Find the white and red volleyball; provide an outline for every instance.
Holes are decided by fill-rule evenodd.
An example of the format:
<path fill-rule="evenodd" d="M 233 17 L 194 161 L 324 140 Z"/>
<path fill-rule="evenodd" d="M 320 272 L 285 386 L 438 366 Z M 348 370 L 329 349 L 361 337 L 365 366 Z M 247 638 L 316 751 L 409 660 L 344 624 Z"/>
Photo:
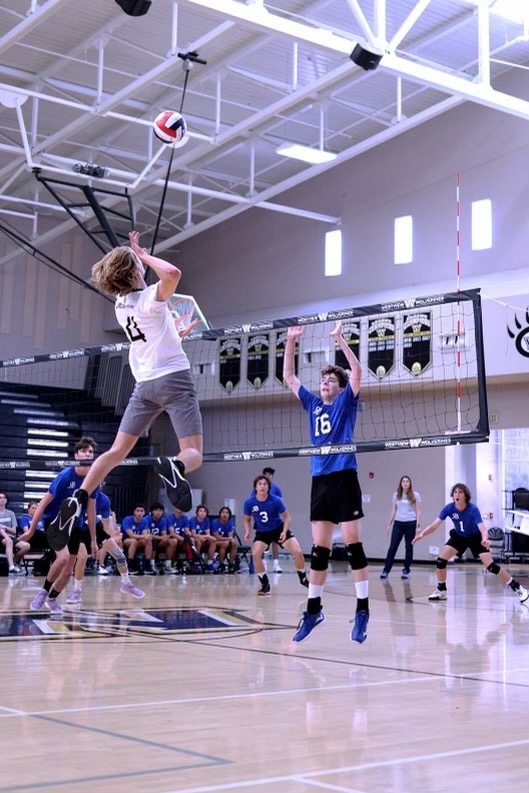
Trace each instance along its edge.
<path fill-rule="evenodd" d="M 179 112 L 171 110 L 164 110 L 157 116 L 153 122 L 153 130 L 156 137 L 165 144 L 173 144 L 182 141 L 186 135 L 187 127 L 185 119 Z"/>

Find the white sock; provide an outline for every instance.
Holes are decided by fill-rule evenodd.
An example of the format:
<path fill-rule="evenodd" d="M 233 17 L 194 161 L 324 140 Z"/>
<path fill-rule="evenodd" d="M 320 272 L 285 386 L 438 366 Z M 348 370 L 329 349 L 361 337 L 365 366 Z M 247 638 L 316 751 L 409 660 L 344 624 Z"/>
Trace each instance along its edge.
<path fill-rule="evenodd" d="M 368 597 L 369 582 L 366 579 L 365 581 L 355 582 L 355 587 L 356 595 L 358 599 L 364 599 Z"/>
<path fill-rule="evenodd" d="M 310 599 L 322 597 L 324 586 L 322 585 L 316 585 L 309 582 L 308 597 Z"/>

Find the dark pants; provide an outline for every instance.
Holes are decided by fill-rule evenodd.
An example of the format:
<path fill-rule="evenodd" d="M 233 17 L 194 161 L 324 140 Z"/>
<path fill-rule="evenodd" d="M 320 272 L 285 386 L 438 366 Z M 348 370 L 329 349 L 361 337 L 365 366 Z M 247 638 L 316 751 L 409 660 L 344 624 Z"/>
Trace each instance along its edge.
<path fill-rule="evenodd" d="M 413 551 L 412 540 L 414 539 L 416 531 L 416 521 L 403 522 L 401 521 L 394 521 L 392 530 L 390 546 L 388 550 L 384 566 L 384 571 L 389 574 L 393 565 L 398 548 L 404 537 L 406 547 L 404 569 L 409 572 L 413 558 Z"/>

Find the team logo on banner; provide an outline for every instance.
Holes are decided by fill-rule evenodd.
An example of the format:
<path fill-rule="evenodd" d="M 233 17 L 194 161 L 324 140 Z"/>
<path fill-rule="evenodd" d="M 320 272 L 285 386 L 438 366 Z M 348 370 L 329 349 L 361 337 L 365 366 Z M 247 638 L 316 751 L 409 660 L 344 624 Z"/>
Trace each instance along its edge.
<path fill-rule="evenodd" d="M 349 322 L 342 327 L 342 334 L 348 346 L 358 359 L 360 359 L 360 324 L 359 320 L 354 322 Z M 335 351 L 335 357 L 334 364 L 348 370 L 350 367 L 345 355 L 341 349 L 337 347 Z"/>
<path fill-rule="evenodd" d="M 287 331 L 279 333 L 276 338 L 275 359 L 275 376 L 278 381 L 283 384 L 283 372 L 284 354 L 287 336 Z M 299 347 L 297 343 L 294 358 L 295 373 L 298 373 Z"/>
<path fill-rule="evenodd" d="M 514 320 L 516 328 L 513 332 L 507 324 L 507 331 L 510 338 L 515 340 L 515 346 L 518 353 L 525 357 L 529 357 L 529 309 L 527 309 L 525 316 L 525 325 L 521 323 L 516 314 L 515 313 Z"/>
<path fill-rule="evenodd" d="M 269 371 L 269 339 L 268 334 L 259 334 L 248 337 L 247 354 L 247 378 L 253 387 L 257 389 L 261 387 L 268 377 Z"/>
<path fill-rule="evenodd" d="M 371 373 L 381 381 L 393 369 L 395 358 L 395 318 L 392 316 L 385 316 L 385 317 L 369 320 L 368 325 L 368 368 Z"/>
<path fill-rule="evenodd" d="M 406 315 L 404 316 L 403 329 L 403 340 L 402 361 L 403 365 L 410 373 L 416 377 L 420 376 L 425 369 L 431 364 L 431 343 L 432 339 L 431 316 L 431 312 L 422 312 Z"/>
<path fill-rule="evenodd" d="M 240 381 L 241 375 L 241 337 L 237 338 L 225 338 L 220 340 L 219 357 L 219 382 L 228 393 L 232 391 Z"/>

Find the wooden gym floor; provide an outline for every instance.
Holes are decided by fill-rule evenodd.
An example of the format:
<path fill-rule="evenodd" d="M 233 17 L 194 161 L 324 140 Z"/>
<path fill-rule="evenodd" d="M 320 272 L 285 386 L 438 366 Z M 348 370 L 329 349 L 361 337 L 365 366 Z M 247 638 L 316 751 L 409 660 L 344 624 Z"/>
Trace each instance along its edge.
<path fill-rule="evenodd" d="M 404 583 L 396 566 L 387 582 L 379 581 L 380 566 L 371 566 L 371 618 L 368 641 L 360 647 L 349 639 L 355 602 L 351 580 L 343 564 L 334 564 L 323 601 L 327 620 L 304 644 L 292 645 L 291 638 L 307 597 L 288 561 L 282 575 L 272 575 L 272 597 L 258 599 L 255 575 L 135 578 L 147 594 L 141 602 L 120 594 L 118 577 L 85 579 L 82 609 L 58 619 L 30 612 L 28 605 L 43 579 L 0 578 L 0 651 L 3 657 L 0 690 L 0 736 L 3 757 L 0 791 L 151 793 L 232 791 L 278 793 L 307 793 L 318 790 L 354 793 L 523 793 L 529 792 L 529 609 L 481 567 L 465 564 L 449 570 L 449 601 L 432 605 L 427 599 L 435 584 L 433 567 L 414 567 L 410 581 Z M 510 567 L 529 587 L 529 567 Z"/>

